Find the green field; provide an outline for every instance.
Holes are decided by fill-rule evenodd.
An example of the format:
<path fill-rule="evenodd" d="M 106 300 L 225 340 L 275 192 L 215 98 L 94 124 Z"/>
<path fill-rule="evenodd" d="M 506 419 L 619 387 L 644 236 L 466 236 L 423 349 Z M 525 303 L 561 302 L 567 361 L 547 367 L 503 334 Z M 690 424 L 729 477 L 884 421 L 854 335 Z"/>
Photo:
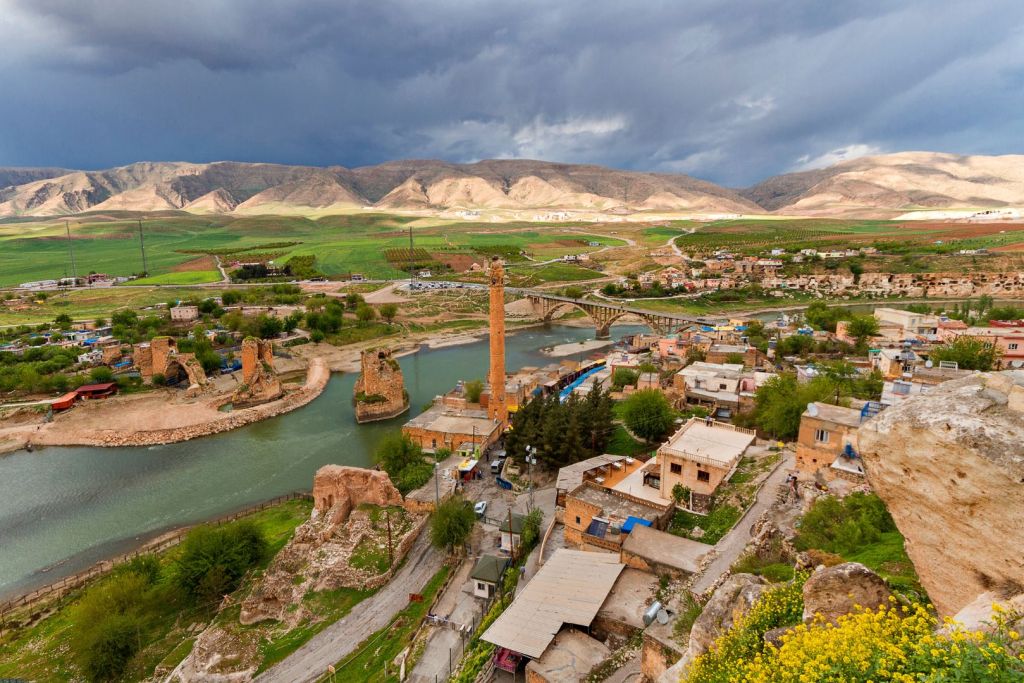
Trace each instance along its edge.
<path fill-rule="evenodd" d="M 333 215 L 315 219 L 293 216 L 200 216 L 177 211 L 146 214 L 111 212 L 100 215 L 80 215 L 69 219 L 72 240 L 66 239 L 64 220 L 16 221 L 0 222 L 0 286 L 11 286 L 28 281 L 59 278 L 72 274 L 72 250 L 77 274 L 96 272 L 125 276 L 143 271 L 137 219 L 142 217 L 149 284 L 193 284 L 221 279 L 214 269 L 191 270 L 181 265 L 209 253 L 219 254 L 228 262 L 231 252 L 272 254 L 277 263 L 299 255 L 315 255 L 317 268 L 326 275 L 342 276 L 355 272 L 370 278 L 393 278 L 405 275 L 399 263 L 388 263 L 386 250 L 407 250 L 411 227 L 415 248 L 438 256 L 487 253 L 487 248 L 502 248 L 536 254 L 539 261 L 558 255 L 595 251 L 604 246 L 626 244 L 617 239 L 572 232 L 573 224 L 548 225 L 512 223 L 501 224 L 462 222 L 453 223 L 380 214 Z M 601 246 L 589 247 L 591 240 Z"/>

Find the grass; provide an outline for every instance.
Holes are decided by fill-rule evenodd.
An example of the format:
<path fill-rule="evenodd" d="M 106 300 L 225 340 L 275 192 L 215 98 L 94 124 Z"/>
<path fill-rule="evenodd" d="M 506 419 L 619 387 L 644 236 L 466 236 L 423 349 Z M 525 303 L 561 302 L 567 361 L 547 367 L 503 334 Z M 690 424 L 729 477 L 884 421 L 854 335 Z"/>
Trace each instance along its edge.
<path fill-rule="evenodd" d="M 700 527 L 704 532 L 703 536 L 697 540 L 705 544 L 714 545 L 734 526 L 741 516 L 741 509 L 730 505 L 717 505 L 708 515 L 703 516 L 682 510 L 676 510 L 669 527 L 668 531 L 676 535 L 691 538 L 690 534 L 695 527 Z"/>
<path fill-rule="evenodd" d="M 110 579 L 110 575 L 100 578 L 60 599 L 51 606 L 51 614 L 29 627 L 13 630 L 0 638 L 0 677 L 36 680 L 78 680 L 82 678 L 67 643 L 73 628 L 72 618 L 73 610 L 86 590 L 101 586 Z M 155 638 L 146 644 L 131 662 L 125 679 L 138 680 L 150 677 L 158 664 L 177 664 L 190 652 L 194 637 L 186 630 L 194 623 L 207 621 L 212 615 L 208 608 L 183 607 L 169 602 L 157 617 L 160 628 Z M 254 522 L 267 539 L 271 552 L 276 553 L 289 539 L 297 526 L 308 518 L 312 505 L 311 501 L 299 499 L 283 503 L 249 515 L 245 519 Z M 176 546 L 158 555 L 162 565 L 169 566 L 181 551 Z"/>
<path fill-rule="evenodd" d="M 842 556 L 845 560 L 864 564 L 884 578 L 892 587 L 900 592 L 924 600 L 928 599 L 920 584 L 916 571 L 905 550 L 904 537 L 897 531 L 883 532 L 876 542 L 862 546 L 854 552 Z"/>
<path fill-rule="evenodd" d="M 221 280 L 221 275 L 217 270 L 211 271 L 189 271 L 171 272 L 139 279 L 131 282 L 132 285 L 184 285 L 213 283 Z"/>
<path fill-rule="evenodd" d="M 636 456 L 645 454 L 654 450 L 654 447 L 634 439 L 622 425 L 616 425 L 608 444 L 605 449 L 607 453 L 626 456 Z"/>
<path fill-rule="evenodd" d="M 428 609 L 450 573 L 450 567 L 445 566 L 436 573 L 421 590 L 423 598 L 422 602 L 414 602 L 398 613 L 388 626 L 373 634 L 360 644 L 354 653 L 336 664 L 336 680 L 356 680 L 367 683 L 399 681 L 397 668 L 393 664 L 395 658 L 406 648 L 425 617 Z"/>

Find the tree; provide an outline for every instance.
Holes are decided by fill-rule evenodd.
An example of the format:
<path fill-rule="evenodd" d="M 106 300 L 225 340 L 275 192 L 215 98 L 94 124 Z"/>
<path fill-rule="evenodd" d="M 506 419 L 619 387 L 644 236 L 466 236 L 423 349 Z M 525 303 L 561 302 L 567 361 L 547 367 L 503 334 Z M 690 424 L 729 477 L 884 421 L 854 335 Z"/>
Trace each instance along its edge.
<path fill-rule="evenodd" d="M 394 303 L 386 303 L 381 306 L 380 311 L 381 316 L 389 325 L 393 322 L 398 312 L 398 306 Z"/>
<path fill-rule="evenodd" d="M 472 504 L 460 496 L 455 496 L 442 502 L 435 511 L 431 519 L 431 543 L 437 548 L 452 552 L 457 548 L 461 548 L 469 537 L 476 519 Z"/>
<path fill-rule="evenodd" d="M 853 315 L 848 322 L 846 329 L 848 334 L 856 340 L 856 344 L 858 348 L 863 348 L 867 341 L 870 337 L 878 334 L 879 330 L 878 320 L 872 315 Z"/>
<path fill-rule="evenodd" d="M 345 307 L 351 310 L 356 310 L 360 305 L 364 304 L 364 298 L 359 293 L 350 293 L 345 296 Z"/>
<path fill-rule="evenodd" d="M 479 403 L 484 387 L 483 381 L 479 379 L 475 379 L 469 381 L 464 384 L 464 391 L 467 402 L 472 403 Z"/>
<path fill-rule="evenodd" d="M 433 472 L 433 465 L 425 460 L 421 446 L 399 430 L 384 438 L 378 445 L 373 457 L 374 461 L 387 473 L 397 489 L 404 494 L 425 484 L 430 478 Z"/>
<path fill-rule="evenodd" d="M 541 526 L 543 519 L 543 514 L 540 508 L 535 508 L 529 512 L 524 520 L 520 536 L 521 545 L 520 548 L 522 553 L 528 553 L 540 538 Z"/>
<path fill-rule="evenodd" d="M 242 299 L 242 293 L 236 290 L 226 290 L 221 296 L 222 304 L 226 306 L 239 303 Z"/>
<path fill-rule="evenodd" d="M 377 313 L 375 309 L 368 305 L 362 304 L 356 310 L 356 317 L 360 324 L 364 324 L 369 323 L 375 320 L 377 316 Z"/>
<path fill-rule="evenodd" d="M 688 508 L 691 493 L 691 489 L 677 482 L 673 487 L 671 493 L 676 506 L 682 505 L 685 500 Z"/>
<path fill-rule="evenodd" d="M 949 361 L 956 362 L 960 369 L 987 371 L 991 370 L 997 363 L 1001 354 L 994 344 L 972 336 L 961 335 L 951 342 L 937 347 L 931 351 L 930 358 L 933 362 Z"/>
<path fill-rule="evenodd" d="M 745 365 L 745 358 L 743 353 L 737 352 L 729 352 L 725 357 L 725 363 L 730 364 L 734 364 Z"/>
<path fill-rule="evenodd" d="M 757 389 L 755 396 L 754 420 L 757 425 L 765 431 L 780 438 L 794 438 L 798 432 L 801 417 L 809 403 L 834 399 L 838 387 L 831 379 L 825 376 L 818 377 L 806 383 L 800 383 L 794 373 L 783 373 L 774 376 Z"/>
<path fill-rule="evenodd" d="M 99 383 L 109 382 L 113 380 L 113 372 L 108 366 L 98 366 L 91 369 L 89 374 L 92 381 Z"/>
<path fill-rule="evenodd" d="M 94 325 L 98 330 L 98 328 L 102 328 L 106 326 L 106 321 L 104 318 L 100 317 L 94 321 Z"/>
<path fill-rule="evenodd" d="M 706 352 L 703 348 L 696 346 L 692 346 L 687 350 L 686 357 L 687 365 L 697 362 L 702 362 L 706 360 Z"/>
<path fill-rule="evenodd" d="M 627 427 L 635 434 L 649 443 L 662 437 L 668 432 L 674 422 L 674 416 L 671 406 L 663 393 L 655 389 L 646 389 L 635 392 L 624 402 L 623 419 Z"/>
<path fill-rule="evenodd" d="M 221 527 L 201 526 L 189 532 L 182 544 L 182 551 L 174 564 L 173 581 L 197 602 L 214 603 L 225 594 L 234 590 L 248 570 L 265 558 L 269 550 L 268 542 L 258 527 L 249 520 Z"/>
<path fill-rule="evenodd" d="M 637 372 L 625 367 L 620 367 L 615 369 L 612 375 L 612 385 L 615 390 L 620 390 L 626 386 L 635 386 L 640 376 Z"/>
<path fill-rule="evenodd" d="M 256 318 L 256 326 L 259 336 L 264 339 L 272 339 L 278 337 L 283 330 L 283 323 L 279 318 L 272 316 L 261 314 Z"/>

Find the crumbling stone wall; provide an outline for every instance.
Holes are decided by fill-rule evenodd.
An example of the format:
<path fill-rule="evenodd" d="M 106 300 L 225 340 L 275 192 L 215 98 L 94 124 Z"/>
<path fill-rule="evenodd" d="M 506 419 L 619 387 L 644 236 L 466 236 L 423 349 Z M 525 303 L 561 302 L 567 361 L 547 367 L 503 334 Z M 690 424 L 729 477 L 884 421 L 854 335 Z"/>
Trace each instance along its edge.
<path fill-rule="evenodd" d="M 181 367 L 186 374 L 189 385 L 201 387 L 207 385 L 207 379 L 201 365 L 192 353 L 178 353 L 175 339 L 165 336 L 153 337 L 150 342 L 137 345 L 133 353 L 134 363 L 144 381 L 151 381 L 153 376 L 157 374 L 167 376 L 176 370 L 176 365 Z"/>
<path fill-rule="evenodd" d="M 336 465 L 326 465 L 316 472 L 313 486 L 314 510 L 321 515 L 327 515 L 337 508 L 338 512 L 345 510 L 340 514 L 334 513 L 334 521 L 338 523 L 346 519 L 351 509 L 365 503 L 377 505 L 402 505 L 402 496 L 392 483 L 386 472 L 355 467 Z"/>
<path fill-rule="evenodd" d="M 409 407 L 409 400 L 400 366 L 392 356 L 391 349 L 368 349 L 361 354 L 361 373 L 354 386 L 354 400 L 356 421 L 361 423 L 392 418 L 405 412 Z"/>
<path fill-rule="evenodd" d="M 272 342 L 247 336 L 243 341 L 241 350 L 242 372 L 242 384 L 234 393 L 232 401 L 236 407 L 243 407 L 256 405 L 280 398 L 283 394 L 283 388 L 273 369 Z"/>
<path fill-rule="evenodd" d="M 1006 598 L 1024 591 L 1024 448 L 1024 372 L 981 373 L 939 385 L 930 392 L 908 398 L 862 425 L 858 433 L 869 484 L 885 501 L 899 529 L 906 538 L 906 549 L 930 598 L 942 615 L 952 616 L 980 594 L 989 590 Z"/>

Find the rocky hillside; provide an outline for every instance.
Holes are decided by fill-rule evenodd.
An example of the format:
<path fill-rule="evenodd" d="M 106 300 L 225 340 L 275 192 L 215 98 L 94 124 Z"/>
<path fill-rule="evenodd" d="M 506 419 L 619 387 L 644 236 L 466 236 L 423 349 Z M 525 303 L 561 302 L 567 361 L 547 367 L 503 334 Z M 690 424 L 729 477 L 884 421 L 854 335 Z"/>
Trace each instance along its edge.
<path fill-rule="evenodd" d="M 858 213 L 886 216 L 914 209 L 983 209 L 1024 206 L 1024 155 L 986 156 L 970 156 L 925 152 L 902 153 L 864 157 L 844 162 L 822 169 L 774 176 L 739 193 L 769 211 L 792 215 L 836 215 Z"/>
<path fill-rule="evenodd" d="M 0 216 L 59 215 L 106 209 L 148 211 L 174 209 L 224 213 L 288 213 L 323 212 L 369 206 L 386 210 L 415 210 L 434 211 L 492 209 L 510 210 L 531 209 L 624 213 L 655 211 L 690 213 L 759 213 L 762 209 L 731 190 L 687 176 L 624 171 L 595 166 L 559 164 L 525 160 L 492 160 L 467 165 L 435 161 L 403 161 L 353 169 L 338 167 L 326 168 L 226 162 L 203 164 L 172 162 L 147 162 L 101 171 L 66 171 L 59 169 L 0 169 Z"/>

